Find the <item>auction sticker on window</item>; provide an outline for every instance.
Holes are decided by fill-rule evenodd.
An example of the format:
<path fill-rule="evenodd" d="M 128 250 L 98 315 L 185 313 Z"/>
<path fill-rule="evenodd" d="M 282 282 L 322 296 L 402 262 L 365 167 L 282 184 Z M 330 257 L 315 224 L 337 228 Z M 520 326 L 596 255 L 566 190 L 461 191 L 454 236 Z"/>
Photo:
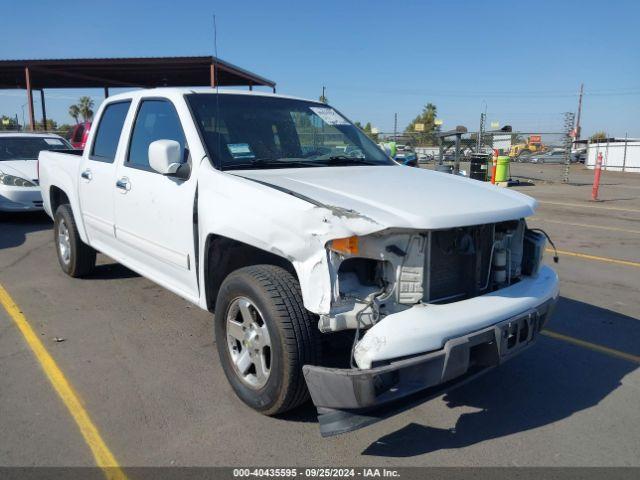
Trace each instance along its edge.
<path fill-rule="evenodd" d="M 64 145 L 62 141 L 62 140 L 54 138 L 44 138 L 45 142 L 49 145 L 56 146 Z"/>
<path fill-rule="evenodd" d="M 227 144 L 227 147 L 233 158 L 240 158 L 238 159 L 247 158 L 254 158 L 255 156 L 250 148 L 249 144 L 243 143 L 236 144 Z"/>
<path fill-rule="evenodd" d="M 317 115 L 326 123 L 329 125 L 349 125 L 348 121 L 344 118 L 332 108 L 316 107 L 310 107 L 311 110 Z"/>

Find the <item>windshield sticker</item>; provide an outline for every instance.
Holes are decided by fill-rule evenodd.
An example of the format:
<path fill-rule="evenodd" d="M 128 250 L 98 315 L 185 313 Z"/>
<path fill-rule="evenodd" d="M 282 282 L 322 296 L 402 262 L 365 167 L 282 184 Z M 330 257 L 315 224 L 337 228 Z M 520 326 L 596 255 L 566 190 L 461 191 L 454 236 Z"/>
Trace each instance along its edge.
<path fill-rule="evenodd" d="M 250 158 L 255 158 L 255 156 L 250 148 L 249 144 L 243 143 L 237 144 L 227 144 L 227 147 L 233 158 L 239 159 Z"/>
<path fill-rule="evenodd" d="M 44 138 L 45 142 L 49 145 L 56 146 L 60 146 L 65 144 L 59 139 L 51 138 L 50 138 Z"/>
<path fill-rule="evenodd" d="M 317 115 L 326 123 L 329 125 L 349 125 L 349 122 L 334 110 L 332 108 L 314 107 L 309 108 Z"/>

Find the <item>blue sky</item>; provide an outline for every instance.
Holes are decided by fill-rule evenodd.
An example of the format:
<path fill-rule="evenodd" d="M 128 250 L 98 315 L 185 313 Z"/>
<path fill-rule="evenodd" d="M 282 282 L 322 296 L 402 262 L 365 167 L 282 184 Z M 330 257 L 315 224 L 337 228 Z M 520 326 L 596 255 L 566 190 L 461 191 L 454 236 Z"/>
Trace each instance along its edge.
<path fill-rule="evenodd" d="M 263 1 L 141 0 L 92 2 L 64 0 L 49 2 L 23 0 L 2 6 L 0 55 L 1 59 L 130 56 L 208 55 L 213 53 L 212 14 L 217 16 L 219 57 L 277 81 L 279 93 L 317 99 L 324 84 L 330 102 L 353 120 L 368 121 L 385 132 L 393 129 L 393 113 L 397 113 L 401 129 L 429 102 L 435 103 L 445 128 L 463 124 L 471 130 L 477 129 L 479 115 L 486 107 L 489 121 L 498 121 L 522 131 L 560 131 L 563 111 L 576 111 L 578 86 L 584 81 L 583 135 L 602 129 L 615 136 L 640 136 L 640 1 L 456 1 Z M 59 122 L 72 122 L 66 111 L 80 94 L 89 94 L 101 102 L 102 90 L 47 90 L 47 114 Z M 0 114 L 22 116 L 25 92 L 0 90 Z"/>

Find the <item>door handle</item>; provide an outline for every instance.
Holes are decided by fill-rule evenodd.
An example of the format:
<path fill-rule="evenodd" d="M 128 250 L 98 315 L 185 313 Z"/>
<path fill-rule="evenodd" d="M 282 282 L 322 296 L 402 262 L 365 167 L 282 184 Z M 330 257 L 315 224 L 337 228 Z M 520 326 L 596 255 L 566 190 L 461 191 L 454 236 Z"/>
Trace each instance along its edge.
<path fill-rule="evenodd" d="M 85 169 L 81 174 L 81 176 L 82 178 L 88 180 L 86 181 L 91 181 L 92 179 L 92 173 L 90 169 Z"/>
<path fill-rule="evenodd" d="M 131 189 L 131 185 L 128 178 L 126 177 L 122 177 L 122 178 L 117 180 L 116 183 L 116 187 L 121 190 L 122 190 L 122 193 L 126 193 Z"/>

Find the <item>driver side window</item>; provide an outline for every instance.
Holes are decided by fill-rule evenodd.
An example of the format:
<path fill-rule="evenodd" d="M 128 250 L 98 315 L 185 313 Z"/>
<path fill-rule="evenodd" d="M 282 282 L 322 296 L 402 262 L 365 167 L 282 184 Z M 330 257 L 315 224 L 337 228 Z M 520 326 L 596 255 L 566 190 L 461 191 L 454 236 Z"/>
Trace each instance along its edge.
<path fill-rule="evenodd" d="M 173 140 L 179 143 L 181 148 L 181 158 L 184 158 L 185 144 L 185 138 L 178 115 L 172 103 L 168 100 L 150 99 L 141 102 L 132 132 L 126 166 L 152 171 L 149 163 L 148 150 L 150 144 L 157 140 Z"/>

